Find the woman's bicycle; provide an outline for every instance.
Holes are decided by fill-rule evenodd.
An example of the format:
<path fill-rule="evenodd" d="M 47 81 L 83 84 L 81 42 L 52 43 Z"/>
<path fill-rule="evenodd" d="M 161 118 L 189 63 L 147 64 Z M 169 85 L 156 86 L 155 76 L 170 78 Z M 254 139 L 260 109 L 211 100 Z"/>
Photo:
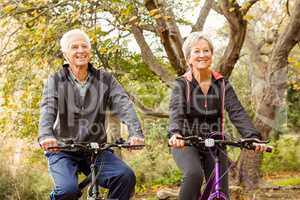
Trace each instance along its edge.
<path fill-rule="evenodd" d="M 220 182 L 223 175 L 220 174 L 220 164 L 219 155 L 222 148 L 223 150 L 225 146 L 229 146 L 238 147 L 241 149 L 255 150 L 255 146 L 254 143 L 263 144 L 269 143 L 267 141 L 263 141 L 253 138 L 240 139 L 236 141 L 230 140 L 224 139 L 226 140 L 209 138 L 204 139 L 199 136 L 188 136 L 186 137 L 177 137 L 177 139 L 185 140 L 185 146 L 194 146 L 198 148 L 205 148 L 211 150 L 215 153 L 214 158 L 214 164 L 215 162 L 212 179 L 208 181 L 203 193 L 199 195 L 199 200 L 227 200 L 226 196 L 221 190 L 221 186 Z M 272 147 L 267 147 L 266 152 L 272 152 Z"/>
<path fill-rule="evenodd" d="M 64 150 L 67 151 L 74 151 L 74 150 L 87 153 L 90 154 L 90 174 L 83 180 L 78 184 L 78 188 L 82 191 L 85 187 L 89 185 L 87 192 L 87 200 L 104 200 L 100 193 L 100 187 L 97 182 L 97 177 L 100 175 L 101 171 L 101 167 L 97 169 L 96 165 L 96 161 L 98 156 L 101 156 L 101 153 L 114 147 L 120 148 L 135 149 L 140 149 L 144 147 L 144 145 L 131 145 L 121 138 L 114 143 L 108 143 L 100 144 L 95 142 L 85 143 L 76 143 L 71 139 L 64 139 L 63 141 L 59 141 L 57 146 L 53 146 L 48 148 L 49 150 L 52 149 L 58 149 L 62 151 Z"/>

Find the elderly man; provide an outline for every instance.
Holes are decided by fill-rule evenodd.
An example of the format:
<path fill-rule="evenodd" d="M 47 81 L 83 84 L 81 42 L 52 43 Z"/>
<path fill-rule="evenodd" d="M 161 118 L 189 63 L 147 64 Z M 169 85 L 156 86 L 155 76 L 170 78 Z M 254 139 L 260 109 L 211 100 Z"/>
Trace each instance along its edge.
<path fill-rule="evenodd" d="M 77 172 L 81 171 L 88 175 L 89 171 L 89 156 L 78 152 L 68 152 L 48 149 L 49 147 L 57 145 L 57 141 L 64 138 L 71 138 L 76 142 L 93 142 L 104 143 L 107 139 L 105 129 L 105 114 L 108 109 L 115 114 L 128 126 L 129 136 L 128 142 L 132 145 L 139 145 L 144 143 L 142 130 L 131 102 L 123 89 L 112 75 L 102 70 L 97 70 L 90 64 L 91 54 L 91 46 L 89 38 L 84 32 L 78 29 L 74 29 L 64 34 L 60 41 L 61 49 L 68 64 L 63 65 L 61 70 L 50 76 L 45 86 L 41 103 L 41 111 L 39 129 L 39 143 L 45 151 L 48 160 L 49 170 L 55 185 L 54 189 L 50 195 L 50 199 L 69 200 L 74 200 L 79 198 L 81 194 L 78 188 L 78 182 Z M 105 151 L 101 156 L 101 174 L 99 178 L 99 183 L 101 186 L 109 189 L 108 199 L 128 200 L 133 193 L 135 185 L 135 176 L 133 171 L 122 161 L 109 151 Z M 96 165 L 100 165 L 99 161 Z"/>

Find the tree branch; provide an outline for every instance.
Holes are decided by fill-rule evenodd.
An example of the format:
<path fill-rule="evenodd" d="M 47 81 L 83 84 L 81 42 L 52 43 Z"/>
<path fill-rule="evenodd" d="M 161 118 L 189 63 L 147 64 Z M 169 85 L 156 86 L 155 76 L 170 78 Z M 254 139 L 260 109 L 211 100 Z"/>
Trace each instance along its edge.
<path fill-rule="evenodd" d="M 6 49 L 10 43 L 11 40 L 14 35 L 20 30 L 21 26 L 18 27 L 18 28 L 11 33 L 10 34 L 8 29 L 7 32 L 5 34 L 4 38 L 8 38 L 5 40 L 7 40 L 5 44 L 3 46 L 2 51 L 1 49 L 0 54 L 1 56 Z M 8 32 L 9 34 L 7 37 Z"/>
<path fill-rule="evenodd" d="M 284 100 L 287 86 L 287 76 L 288 56 L 293 47 L 300 41 L 300 0 L 296 0 L 294 6 L 294 8 L 289 21 L 287 25 L 281 34 L 274 46 L 270 60 L 268 64 L 268 70 L 269 74 L 267 78 L 268 81 L 263 93 L 262 94 L 261 102 L 258 106 L 254 122 L 255 126 L 259 131 L 261 133 L 262 139 L 268 138 L 270 131 L 274 128 L 276 128 L 275 123 L 276 112 L 281 108 L 283 100 Z"/>
<path fill-rule="evenodd" d="M 270 67 L 271 71 L 270 73 L 270 77 L 269 77 L 272 84 L 277 82 L 276 79 L 276 73 L 281 69 L 286 67 L 287 65 L 287 61 L 288 55 L 289 53 L 292 49 L 300 40 L 300 0 L 296 0 L 293 11 L 291 14 L 291 17 L 289 22 L 287 25 L 285 30 L 278 39 L 274 47 L 271 58 L 270 63 L 271 63 Z"/>
<path fill-rule="evenodd" d="M 11 53 L 13 53 L 13 52 L 21 47 L 21 45 L 17 46 L 14 48 L 8 51 L 7 51 L 4 53 L 0 55 L 0 58 L 6 56 Z"/>
<path fill-rule="evenodd" d="M 138 108 L 142 113 L 143 114 L 147 116 L 149 116 L 161 118 L 169 118 L 169 114 L 164 112 L 160 112 L 154 111 L 146 107 L 134 96 L 127 91 L 126 91 L 130 98 L 133 102 Z"/>
<path fill-rule="evenodd" d="M 153 25 L 149 24 L 145 24 L 141 25 L 137 25 L 142 29 L 150 32 L 157 33 L 155 27 Z"/>
<path fill-rule="evenodd" d="M 170 8 L 164 0 L 157 1 L 155 0 L 144 0 L 144 3 L 148 11 L 153 14 L 153 16 L 157 23 L 157 32 L 159 35 L 163 46 L 169 59 L 171 65 L 176 71 L 179 76 L 184 73 L 186 69 L 186 64 L 182 50 L 181 51 L 183 41 L 177 25 L 176 23 L 174 14 Z"/>
<path fill-rule="evenodd" d="M 223 12 L 221 8 L 217 2 L 213 1 L 212 4 L 212 6 L 213 10 L 222 15 L 223 15 Z"/>
<path fill-rule="evenodd" d="M 149 46 L 144 38 L 142 30 L 138 27 L 132 24 L 131 29 L 136 41 L 138 44 L 140 48 L 142 57 L 145 63 L 149 66 L 150 70 L 160 77 L 162 81 L 166 83 L 169 86 L 171 86 L 171 82 L 175 79 L 174 75 L 171 74 L 162 67 L 157 61 Z"/>
<path fill-rule="evenodd" d="M 245 45 L 249 51 L 250 53 L 250 62 L 254 65 L 250 67 L 254 68 L 256 72 L 257 70 L 256 76 L 257 76 L 261 79 L 265 79 L 267 70 L 267 64 L 261 57 L 261 51 L 260 42 L 259 44 L 255 43 L 255 32 L 253 28 L 255 25 L 256 24 L 251 24 L 251 25 L 248 29 L 247 36 L 245 40 Z"/>
<path fill-rule="evenodd" d="M 289 17 L 290 15 L 289 2 L 289 0 L 287 0 L 286 3 L 286 10 Z"/>
<path fill-rule="evenodd" d="M 58 7 L 62 6 L 60 7 L 66 6 L 71 4 L 68 2 L 61 1 L 63 2 L 59 2 L 55 4 L 50 4 L 42 5 L 37 7 L 33 7 L 26 9 L 22 9 L 18 10 L 18 5 L 16 5 L 15 9 L 14 7 L 15 12 L 12 13 L 11 17 L 17 17 L 15 16 L 20 15 L 26 13 L 30 13 L 34 11 L 43 10 L 45 11 Z M 4 15 L 2 16 L 0 16 L 0 18 L 2 18 L 6 16 Z M 13 2 L 12 4 L 14 4 Z"/>
<path fill-rule="evenodd" d="M 242 5 L 240 9 L 240 10 L 244 16 L 245 15 L 246 15 L 248 11 L 255 3 L 259 1 L 260 0 L 247 0 L 249 1 L 245 1 Z"/>
<path fill-rule="evenodd" d="M 239 4 L 232 2 L 228 0 L 221 0 L 218 2 L 223 14 L 227 20 L 229 24 L 230 32 L 229 41 L 225 51 L 222 57 L 217 65 L 217 69 L 226 77 L 228 78 L 230 76 L 235 64 L 239 58 L 239 55 L 244 42 L 247 28 L 247 21 L 243 19 L 243 14 L 241 13 Z"/>
<path fill-rule="evenodd" d="M 198 18 L 195 24 L 192 28 L 192 32 L 198 31 L 202 31 L 203 29 L 204 24 L 209 13 L 212 7 L 214 0 L 206 0 L 203 6 L 200 11 Z"/>

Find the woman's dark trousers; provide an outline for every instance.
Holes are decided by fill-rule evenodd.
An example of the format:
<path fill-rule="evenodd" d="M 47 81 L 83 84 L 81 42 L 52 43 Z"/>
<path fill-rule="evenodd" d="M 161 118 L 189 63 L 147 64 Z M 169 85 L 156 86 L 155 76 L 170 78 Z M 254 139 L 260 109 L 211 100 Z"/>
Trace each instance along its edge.
<path fill-rule="evenodd" d="M 201 151 L 194 147 L 186 147 L 182 148 L 172 148 L 172 153 L 177 165 L 183 174 L 183 178 L 182 182 L 179 196 L 179 200 L 196 200 L 199 198 L 200 190 L 204 177 L 206 181 L 208 181 L 214 169 L 214 156 L 213 152 L 207 151 Z M 228 197 L 228 177 L 226 172 L 225 176 L 224 174 L 228 169 L 228 164 L 227 155 L 224 150 L 220 150 L 220 154 L 219 156 L 221 164 L 220 163 L 221 171 L 220 176 L 223 176 L 221 180 L 221 189 Z"/>

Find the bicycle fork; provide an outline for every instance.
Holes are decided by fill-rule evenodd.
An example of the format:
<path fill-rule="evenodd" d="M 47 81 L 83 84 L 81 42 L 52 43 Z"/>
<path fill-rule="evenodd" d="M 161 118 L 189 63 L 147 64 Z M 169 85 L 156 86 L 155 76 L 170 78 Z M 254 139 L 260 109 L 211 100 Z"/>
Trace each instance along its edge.
<path fill-rule="evenodd" d="M 92 158 L 91 161 L 92 159 L 92 164 L 90 166 L 92 178 L 91 184 L 89 189 L 88 190 L 88 196 L 87 200 L 101 200 L 101 198 L 99 198 L 99 187 L 97 183 L 97 176 L 96 161 L 96 157 L 94 154 Z"/>
<path fill-rule="evenodd" d="M 220 170 L 220 165 L 219 154 L 219 150 L 217 150 L 215 160 L 215 167 L 213 172 L 213 176 L 209 179 L 205 189 L 203 193 L 200 197 L 199 200 L 227 200 L 226 196 L 225 195 L 221 190 L 220 181 L 221 183 Z"/>

